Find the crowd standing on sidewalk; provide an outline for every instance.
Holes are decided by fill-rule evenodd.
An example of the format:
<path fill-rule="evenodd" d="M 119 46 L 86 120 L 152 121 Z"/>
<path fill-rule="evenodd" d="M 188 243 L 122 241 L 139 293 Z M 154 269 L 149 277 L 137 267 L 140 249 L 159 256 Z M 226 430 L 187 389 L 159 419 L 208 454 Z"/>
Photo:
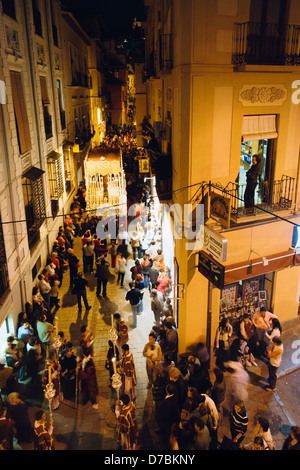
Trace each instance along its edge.
<path fill-rule="evenodd" d="M 170 293 L 172 280 L 169 267 L 165 265 L 161 241 L 161 214 L 148 185 L 144 184 L 137 188 L 131 201 L 135 206 L 135 224 L 130 233 L 116 220 L 118 230 L 116 240 L 108 236 L 99 240 L 96 228 L 102 218 L 86 212 L 85 189 L 81 182 L 74 198 L 70 210 L 58 232 L 45 266 L 19 320 L 16 334 L 10 334 L 0 356 L 0 449 L 18 449 L 24 440 L 31 441 L 34 449 L 53 449 L 53 421 L 46 422 L 45 411 L 37 413 L 35 422 L 30 424 L 26 400 L 34 398 L 44 399 L 44 391 L 48 383 L 53 383 L 55 394 L 52 403 L 52 412 L 58 409 L 64 397 L 77 403 L 80 396 L 83 407 L 89 401 L 96 410 L 99 389 L 96 374 L 93 334 L 86 325 L 81 328 L 80 353 L 64 335 L 56 330 L 55 319 L 60 307 L 59 291 L 64 277 L 68 271 L 70 293 L 77 297 L 78 312 L 82 312 L 82 301 L 87 312 L 91 307 L 87 299 L 88 282 L 85 277 L 87 273 L 95 275 L 97 282 L 96 296 L 106 298 L 110 269 L 118 275 L 116 281 L 124 291 L 124 298 L 131 306 L 134 328 L 138 328 L 138 316 L 143 310 L 143 297 L 149 295 L 153 325 L 142 353 L 146 360 L 148 387 L 152 392 L 158 434 L 162 435 L 166 450 L 210 450 L 221 449 L 274 450 L 274 444 L 268 421 L 261 419 L 258 423 L 251 443 L 244 442 L 248 426 L 247 403 L 249 381 L 248 366 L 256 366 L 255 357 L 263 358 L 268 361 L 269 381 L 266 392 L 275 391 L 278 370 L 283 352 L 280 321 L 276 316 L 262 308 L 251 318 L 245 315 L 241 322 L 239 335 L 235 335 L 228 319 L 223 318 L 217 330 L 215 344 L 216 368 L 209 370 L 210 352 L 200 343 L 195 353 L 178 354 L 178 335 Z M 113 319 L 118 338 L 115 346 L 110 340 L 105 362 L 111 384 L 117 370 L 122 380 L 119 399 L 116 404 L 116 421 L 117 441 L 121 449 L 133 450 L 138 447 L 140 437 L 135 412 L 137 378 L 134 357 L 128 344 L 128 326 L 119 313 L 115 313 Z M 283 449 L 298 449 L 300 445 L 300 428 L 294 425 Z M 224 410 L 230 418 L 229 436 L 219 442 L 218 430 L 223 420 Z M 81 237 L 82 259 L 77 257 L 73 249 L 75 237 Z M 112 137 L 105 145 L 120 145 L 121 139 Z M 124 146 L 129 153 L 131 140 L 128 135 Z M 125 273 L 130 273 L 131 282 L 125 286 Z M 131 256 L 135 262 L 129 271 L 128 260 Z"/>

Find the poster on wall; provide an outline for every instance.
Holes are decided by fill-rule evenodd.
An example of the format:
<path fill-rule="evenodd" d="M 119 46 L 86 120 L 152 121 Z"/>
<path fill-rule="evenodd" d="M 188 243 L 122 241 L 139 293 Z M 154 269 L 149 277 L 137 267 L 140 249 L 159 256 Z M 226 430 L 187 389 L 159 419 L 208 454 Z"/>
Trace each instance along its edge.
<path fill-rule="evenodd" d="M 238 293 L 238 283 L 236 283 L 236 284 L 228 286 L 225 287 L 222 291 L 222 299 L 220 300 L 224 299 L 224 303 L 226 304 L 226 307 L 230 309 L 235 307 L 237 299 Z"/>
<path fill-rule="evenodd" d="M 255 278 L 250 280 L 243 283 L 243 291 L 242 300 L 245 302 L 250 302 L 254 300 L 258 297 L 259 287 L 259 278 Z"/>

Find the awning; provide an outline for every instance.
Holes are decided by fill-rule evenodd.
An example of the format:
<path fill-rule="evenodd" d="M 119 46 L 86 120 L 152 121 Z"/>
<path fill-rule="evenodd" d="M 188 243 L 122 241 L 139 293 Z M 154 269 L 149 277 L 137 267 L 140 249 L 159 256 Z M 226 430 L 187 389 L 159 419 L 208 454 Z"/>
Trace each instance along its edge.
<path fill-rule="evenodd" d="M 57 160 L 63 155 L 59 153 L 60 152 L 52 151 L 49 155 L 48 153 L 47 160 L 49 160 L 56 161 Z"/>
<path fill-rule="evenodd" d="M 25 178 L 30 179 L 28 180 L 34 181 L 38 179 L 41 175 L 45 173 L 45 171 L 40 169 L 41 168 L 33 167 L 33 166 L 25 172 L 22 176 Z"/>
<path fill-rule="evenodd" d="M 64 149 L 66 147 L 72 147 L 74 146 L 74 142 L 70 141 L 65 141 L 63 144 Z"/>
<path fill-rule="evenodd" d="M 257 276 L 289 267 L 294 265 L 295 261 L 295 254 L 294 250 L 288 250 L 288 251 L 279 253 L 265 257 L 266 262 L 264 263 L 263 259 L 259 258 L 245 261 L 240 263 L 229 265 L 225 267 L 225 279 L 224 283 L 225 285 L 240 281 L 240 280 L 252 278 Z"/>
<path fill-rule="evenodd" d="M 273 139 L 278 137 L 276 126 L 276 115 L 254 115 L 250 116 L 243 116 L 242 135 L 242 141 L 245 142 L 257 140 L 269 139 Z"/>

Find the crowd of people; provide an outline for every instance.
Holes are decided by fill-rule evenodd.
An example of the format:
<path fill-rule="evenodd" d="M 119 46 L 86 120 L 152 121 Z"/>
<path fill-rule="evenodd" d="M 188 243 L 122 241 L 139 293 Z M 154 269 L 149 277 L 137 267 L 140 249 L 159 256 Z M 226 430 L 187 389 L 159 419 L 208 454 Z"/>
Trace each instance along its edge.
<path fill-rule="evenodd" d="M 124 298 L 129 303 L 132 314 L 132 328 L 138 328 L 138 314 L 144 311 L 144 296 L 149 294 L 153 325 L 143 350 L 149 387 L 152 393 L 157 431 L 163 439 L 166 450 L 211 450 L 222 449 L 273 450 L 275 447 L 268 420 L 263 417 L 259 418 L 250 442 L 244 442 L 248 426 L 247 406 L 249 378 L 246 367 L 257 366 L 257 358 L 264 358 L 268 361 L 269 381 L 266 391 L 275 391 L 277 374 L 283 352 L 280 322 L 276 316 L 262 308 L 251 317 L 244 314 L 239 333 L 235 335 L 228 319 L 221 319 L 215 338 L 215 367 L 210 371 L 210 353 L 204 344 L 199 343 L 194 353 L 178 354 L 178 334 L 173 310 L 171 290 L 172 277 L 170 267 L 166 265 L 162 248 L 161 214 L 148 185 L 138 184 L 130 201 L 135 206 L 135 213 L 126 226 L 116 219 L 117 236 L 112 238 L 105 220 L 106 237 L 98 238 L 97 227 L 103 218 L 86 212 L 85 189 L 83 182 L 78 188 L 68 215 L 59 229 L 46 263 L 32 291 L 32 299 L 26 303 L 24 312 L 20 312 L 16 333 L 9 335 L 0 356 L 0 449 L 15 449 L 24 441 L 32 442 L 35 450 L 54 450 L 53 421 L 47 424 L 44 409 L 36 413 L 34 424 L 30 422 L 26 400 L 34 398 L 44 399 L 44 391 L 49 383 L 53 384 L 55 394 L 51 402 L 51 411 L 58 409 L 63 399 L 73 400 L 77 407 L 79 390 L 83 406 L 89 402 L 97 410 L 98 387 L 94 354 L 94 337 L 87 325 L 81 326 L 79 347 L 75 347 L 62 331 L 56 331 L 55 318 L 60 306 L 60 290 L 64 276 L 69 276 L 69 290 L 77 299 L 78 312 L 89 309 L 86 274 L 94 274 L 96 279 L 96 296 L 106 298 L 108 280 L 112 269 L 116 275 L 116 282 L 124 292 Z M 113 314 L 113 321 L 118 338 L 115 344 L 109 339 L 105 366 L 109 373 L 110 385 L 113 389 L 117 373 L 121 376 L 120 394 L 115 407 L 117 435 L 120 449 L 135 450 L 139 444 L 139 432 L 135 411 L 137 381 L 134 357 L 129 345 L 129 327 L 119 312 Z M 122 137 L 109 134 L 102 145 L 121 146 L 125 157 L 134 159 L 139 153 L 128 134 Z M 300 449 L 300 427 L 293 426 L 283 449 Z M 220 441 L 218 433 L 225 411 L 228 415 L 230 424 L 230 436 Z M 82 257 L 78 257 L 74 250 L 75 237 L 81 240 Z M 129 289 L 125 288 L 125 273 L 130 275 Z M 129 257 L 134 260 L 133 267 L 128 267 Z"/>

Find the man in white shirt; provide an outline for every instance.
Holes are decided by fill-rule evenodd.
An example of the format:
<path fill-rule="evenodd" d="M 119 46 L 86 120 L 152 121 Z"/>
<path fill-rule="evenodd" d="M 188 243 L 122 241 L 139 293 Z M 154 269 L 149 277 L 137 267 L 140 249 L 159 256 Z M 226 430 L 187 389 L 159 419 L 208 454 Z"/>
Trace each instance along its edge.
<path fill-rule="evenodd" d="M 44 299 L 47 305 L 50 305 L 50 297 L 51 285 L 45 280 L 45 276 L 42 274 L 41 273 L 38 277 L 39 280 L 38 287 L 42 296 Z"/>

